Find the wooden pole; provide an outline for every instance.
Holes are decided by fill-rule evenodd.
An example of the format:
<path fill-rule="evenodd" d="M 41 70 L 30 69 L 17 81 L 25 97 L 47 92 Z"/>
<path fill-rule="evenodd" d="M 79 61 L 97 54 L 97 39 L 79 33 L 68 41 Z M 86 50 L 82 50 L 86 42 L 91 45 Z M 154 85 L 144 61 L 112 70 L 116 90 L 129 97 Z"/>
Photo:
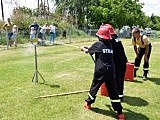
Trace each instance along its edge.
<path fill-rule="evenodd" d="M 87 92 L 89 92 L 89 90 L 84 90 L 80 91 L 76 91 L 74 92 L 62 93 L 58 94 L 48 95 L 42 96 L 34 97 L 35 99 L 42 98 L 47 98 L 51 97 L 62 96 L 66 95 L 75 94 Z"/>

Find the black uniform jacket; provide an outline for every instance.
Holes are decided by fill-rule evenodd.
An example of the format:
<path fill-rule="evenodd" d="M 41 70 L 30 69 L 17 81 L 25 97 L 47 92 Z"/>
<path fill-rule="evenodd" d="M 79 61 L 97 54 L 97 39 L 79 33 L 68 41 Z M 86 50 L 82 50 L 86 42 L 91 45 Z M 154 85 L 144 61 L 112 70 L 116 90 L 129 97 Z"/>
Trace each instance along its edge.
<path fill-rule="evenodd" d="M 124 48 L 121 41 L 120 40 L 116 34 L 112 35 L 112 40 L 108 42 L 111 42 L 113 49 L 113 58 L 115 66 L 122 66 L 120 65 L 125 66 L 127 62 L 128 61 L 125 53 Z"/>
<path fill-rule="evenodd" d="M 113 56 L 113 52 L 111 43 L 107 41 L 99 41 L 95 43 L 88 49 L 89 54 L 91 55 L 95 54 L 95 72 L 99 72 L 98 73 L 103 75 L 107 69 L 114 70 Z"/>

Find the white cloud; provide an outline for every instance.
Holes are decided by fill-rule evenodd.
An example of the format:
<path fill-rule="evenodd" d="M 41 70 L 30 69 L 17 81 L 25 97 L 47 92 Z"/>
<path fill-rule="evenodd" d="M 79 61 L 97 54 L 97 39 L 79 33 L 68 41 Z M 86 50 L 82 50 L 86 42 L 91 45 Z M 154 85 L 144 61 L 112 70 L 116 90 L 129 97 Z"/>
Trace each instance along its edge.
<path fill-rule="evenodd" d="M 145 15 L 150 16 L 153 14 L 159 16 L 160 16 L 160 8 L 159 10 L 160 6 L 160 0 L 140 0 L 140 3 L 144 3 L 145 4 L 143 8 L 142 9 L 143 12 L 145 12 Z"/>

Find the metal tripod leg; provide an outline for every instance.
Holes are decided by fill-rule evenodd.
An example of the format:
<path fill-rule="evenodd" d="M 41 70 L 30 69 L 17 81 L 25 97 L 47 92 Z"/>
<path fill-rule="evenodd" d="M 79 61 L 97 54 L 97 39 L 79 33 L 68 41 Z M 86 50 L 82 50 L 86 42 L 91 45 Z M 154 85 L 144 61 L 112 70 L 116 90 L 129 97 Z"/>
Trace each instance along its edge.
<path fill-rule="evenodd" d="M 43 81 L 44 84 L 45 80 L 44 79 L 38 70 L 36 70 L 33 76 L 32 81 L 33 83 L 34 81 L 34 84 L 38 83 L 38 74 L 39 74 Z"/>
<path fill-rule="evenodd" d="M 37 71 L 38 73 L 43 80 L 43 84 L 45 81 L 44 79 L 38 70 Z"/>
<path fill-rule="evenodd" d="M 33 76 L 32 81 L 33 83 L 34 81 L 34 84 L 38 83 L 38 76 L 37 72 L 38 74 L 37 70 L 36 70 Z"/>
<path fill-rule="evenodd" d="M 38 69 L 37 60 L 37 56 L 36 45 L 34 45 L 35 49 L 35 72 L 32 79 L 32 83 L 34 80 L 34 84 L 38 83 L 38 73 L 43 80 L 43 84 L 45 82 L 44 78 L 42 76 L 39 72 Z"/>

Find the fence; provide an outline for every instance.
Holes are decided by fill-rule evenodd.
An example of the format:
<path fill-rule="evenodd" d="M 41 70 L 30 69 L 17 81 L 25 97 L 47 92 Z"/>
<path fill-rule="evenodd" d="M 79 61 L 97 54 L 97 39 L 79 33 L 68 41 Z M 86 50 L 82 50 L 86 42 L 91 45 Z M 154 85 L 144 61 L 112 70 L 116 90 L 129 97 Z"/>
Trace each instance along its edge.
<path fill-rule="evenodd" d="M 118 36 L 121 38 L 131 38 L 132 34 L 131 30 L 123 32 L 122 32 L 117 29 L 116 28 L 116 33 L 118 33 Z M 144 31 L 140 33 L 146 35 L 151 39 L 156 39 L 160 37 L 157 33 L 157 30 L 151 30 L 149 36 L 148 35 L 146 30 L 142 30 Z"/>
<path fill-rule="evenodd" d="M 63 36 L 62 38 L 63 31 L 62 29 L 58 29 L 57 31 L 56 29 L 56 36 L 55 40 L 56 42 L 71 43 L 81 42 L 90 41 L 95 41 L 97 40 L 96 35 L 96 31 L 97 33 L 98 29 L 88 29 L 78 30 L 74 31 L 70 29 L 66 29 L 66 37 L 67 35 L 66 40 Z M 17 43 L 25 43 L 25 40 L 24 42 L 20 41 L 22 37 L 23 38 L 27 39 L 26 42 L 30 41 L 29 40 L 29 31 L 27 30 L 22 30 L 20 31 L 19 32 L 17 38 Z M 159 33 L 158 35 L 156 30 L 152 30 L 149 38 L 152 39 L 156 39 L 160 37 Z M 6 43 L 6 39 L 5 32 L 2 32 L 2 37 L 1 35 L 0 43 L 1 45 L 5 45 Z M 115 29 L 116 32 L 120 38 L 126 38 L 126 37 L 125 34 L 121 33 L 120 32 L 118 29 Z M 47 37 L 47 41 L 45 42 L 49 42 L 49 31 L 47 31 L 46 35 Z M 132 34 L 130 30 L 129 32 L 129 36 L 127 38 L 131 38 Z M 144 29 L 143 34 L 146 34 L 146 32 Z"/>

